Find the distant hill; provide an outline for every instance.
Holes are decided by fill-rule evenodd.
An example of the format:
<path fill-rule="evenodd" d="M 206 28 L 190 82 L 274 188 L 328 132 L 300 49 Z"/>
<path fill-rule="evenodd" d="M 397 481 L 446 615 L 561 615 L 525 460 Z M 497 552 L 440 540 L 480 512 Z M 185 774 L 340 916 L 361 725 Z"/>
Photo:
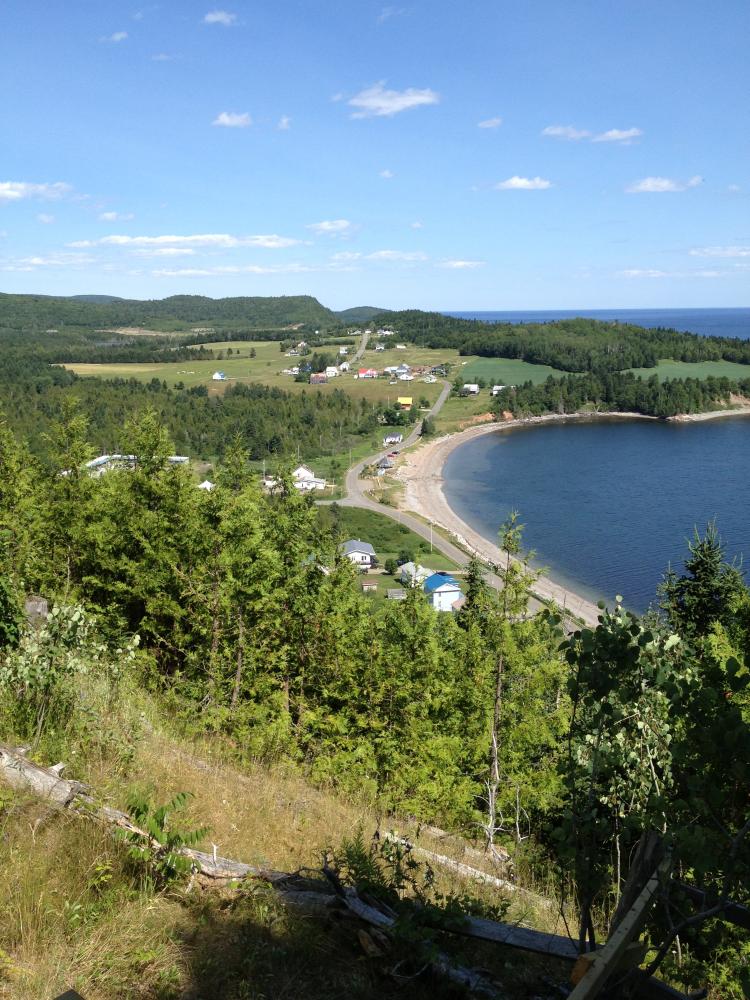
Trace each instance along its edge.
<path fill-rule="evenodd" d="M 335 314 L 343 323 L 361 323 L 370 321 L 373 317 L 390 312 L 390 310 L 368 306 L 360 306 L 334 312 Z"/>
<path fill-rule="evenodd" d="M 178 295 L 159 300 L 130 300 L 107 296 L 54 297 L 39 295 L 0 294 L 0 327 L 23 329 L 43 329 L 51 327 L 72 326 L 96 328 L 138 326 L 166 330 L 188 329 L 198 324 L 215 324 L 224 328 L 275 328 L 301 324 L 317 327 L 338 327 L 341 322 L 336 315 L 311 296 L 249 297 L 212 298 L 194 295 Z"/>

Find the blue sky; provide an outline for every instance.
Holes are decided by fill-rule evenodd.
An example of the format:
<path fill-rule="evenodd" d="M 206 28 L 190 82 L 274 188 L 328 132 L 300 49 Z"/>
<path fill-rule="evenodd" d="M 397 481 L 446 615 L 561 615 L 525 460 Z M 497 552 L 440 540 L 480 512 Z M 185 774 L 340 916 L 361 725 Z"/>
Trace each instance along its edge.
<path fill-rule="evenodd" d="M 131 5 L 100 0 L 13 0 L 4 7 L 0 117 L 0 290 L 62 294 L 93 292 L 147 298 L 187 292 L 216 296 L 311 293 L 335 309 L 357 304 L 446 309 L 533 309 L 750 305 L 750 73 L 746 45 L 750 32 L 750 7 L 745 0 L 724 0 L 713 8 L 703 0 L 515 0 L 403 0 L 403 4 L 306 0 Z"/>

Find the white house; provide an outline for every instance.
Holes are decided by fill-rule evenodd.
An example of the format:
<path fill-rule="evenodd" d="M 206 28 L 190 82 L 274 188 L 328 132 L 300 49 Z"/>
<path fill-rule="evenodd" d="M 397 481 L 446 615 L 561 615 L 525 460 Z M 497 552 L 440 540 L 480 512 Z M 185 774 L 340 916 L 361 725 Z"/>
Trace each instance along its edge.
<path fill-rule="evenodd" d="M 400 433 L 388 433 L 383 440 L 384 447 L 393 444 L 400 444 L 403 439 L 403 435 Z"/>
<path fill-rule="evenodd" d="M 491 396 L 497 396 L 502 390 L 507 387 L 504 385 L 493 385 L 491 391 Z"/>
<path fill-rule="evenodd" d="M 435 571 L 422 566 L 413 562 L 406 562 L 400 568 L 400 577 L 402 584 L 412 586 L 422 586 L 428 578 L 434 575 Z"/>
<path fill-rule="evenodd" d="M 479 388 L 478 384 L 474 383 L 467 383 L 463 385 L 463 391 L 471 395 L 479 395 Z"/>
<path fill-rule="evenodd" d="M 212 376 L 212 380 L 217 381 L 221 381 L 226 380 L 227 376 L 223 371 L 215 371 Z"/>
<path fill-rule="evenodd" d="M 385 349 L 385 345 L 381 343 L 377 343 L 375 346 L 375 351 L 384 351 Z"/>
<path fill-rule="evenodd" d="M 350 363 L 347 361 L 342 361 L 339 366 L 339 372 L 349 372 L 350 368 Z"/>
<path fill-rule="evenodd" d="M 338 352 L 340 356 L 346 356 L 348 353 L 349 348 L 345 346 L 340 346 Z"/>
<path fill-rule="evenodd" d="M 407 349 L 407 345 L 402 343 L 397 343 L 394 348 L 401 350 L 405 350 Z"/>
<path fill-rule="evenodd" d="M 117 469 L 126 469 L 131 470 L 136 468 L 138 460 L 136 455 L 114 454 L 104 454 L 85 463 L 85 467 L 89 475 L 94 478 L 98 478 L 107 472 Z M 173 455 L 166 458 L 168 466 L 189 465 L 189 457 L 185 456 Z M 66 470 L 62 475 L 69 475 Z"/>
<path fill-rule="evenodd" d="M 460 588 L 456 580 L 447 573 L 435 572 L 424 581 L 423 589 L 432 607 L 437 611 L 454 611 L 454 606 L 463 596 Z"/>
<path fill-rule="evenodd" d="M 378 378 L 378 371 L 373 368 L 360 368 L 358 371 L 358 375 L 360 379 L 365 378 Z"/>
<path fill-rule="evenodd" d="M 369 543 L 356 539 L 352 539 L 343 543 L 341 547 L 342 552 L 354 565 L 363 570 L 371 568 L 376 560 L 376 554 L 374 548 Z"/>
<path fill-rule="evenodd" d="M 327 378 L 332 378 L 338 376 L 339 372 L 338 368 L 335 366 L 327 366 L 325 370 L 325 374 Z"/>
<path fill-rule="evenodd" d="M 301 465 L 293 471 L 292 476 L 294 483 L 296 489 L 301 492 L 311 492 L 317 490 L 324 490 L 326 486 L 326 481 L 315 476 L 314 472 L 309 467 Z"/>

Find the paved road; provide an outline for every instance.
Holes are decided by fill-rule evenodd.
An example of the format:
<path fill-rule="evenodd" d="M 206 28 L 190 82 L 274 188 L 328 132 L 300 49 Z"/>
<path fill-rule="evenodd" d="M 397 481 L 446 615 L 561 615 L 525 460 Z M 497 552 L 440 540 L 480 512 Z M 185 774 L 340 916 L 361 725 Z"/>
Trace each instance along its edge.
<path fill-rule="evenodd" d="M 393 452 L 400 452 L 414 444 L 420 438 L 423 420 L 419 420 L 405 440 L 399 446 L 386 448 L 376 454 L 361 461 L 348 470 L 345 480 L 346 497 L 335 502 L 342 506 L 355 507 L 370 510 L 390 518 L 405 526 L 430 543 L 433 548 L 439 551 L 450 559 L 458 566 L 465 569 L 472 558 L 460 547 L 434 531 L 431 524 L 427 524 L 413 515 L 374 501 L 366 495 L 361 476 L 363 470 Z M 428 412 L 427 417 L 434 417 L 439 413 L 450 394 L 452 386 L 448 381 L 444 381 L 439 397 Z M 502 579 L 496 574 L 487 570 L 484 580 L 497 589 L 502 589 Z M 535 612 L 546 607 L 546 603 L 533 596 L 530 601 L 530 609 Z M 592 616 L 586 615 L 588 624 L 594 624 L 594 621 L 588 621 Z M 577 627 L 576 622 L 571 622 L 569 627 Z M 321 501 L 326 504 L 332 501 Z"/>

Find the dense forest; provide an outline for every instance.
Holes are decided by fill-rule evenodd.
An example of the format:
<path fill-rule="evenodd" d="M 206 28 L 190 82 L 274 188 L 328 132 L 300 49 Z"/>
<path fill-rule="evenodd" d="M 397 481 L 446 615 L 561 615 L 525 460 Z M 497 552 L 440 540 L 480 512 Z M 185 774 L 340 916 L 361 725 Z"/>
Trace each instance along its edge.
<path fill-rule="evenodd" d="M 645 380 L 628 373 L 570 375 L 557 378 L 551 376 L 543 383 L 536 385 L 530 382 L 502 389 L 493 400 L 493 407 L 496 413 L 510 412 L 516 417 L 536 416 L 547 413 L 567 414 L 580 412 L 588 409 L 618 412 L 633 412 L 663 418 L 730 407 L 732 393 L 750 397 L 750 370 L 747 379 L 740 381 L 711 377 L 701 380 L 689 378 L 660 381 L 655 375 Z"/>
<path fill-rule="evenodd" d="M 554 610 L 533 616 L 527 612 L 533 576 L 523 562 L 521 527 L 513 518 L 502 530 L 502 544 L 521 559 L 496 567 L 505 584 L 500 592 L 487 587 L 477 563 L 468 571 L 466 604 L 457 615 L 434 613 L 418 589 L 376 611 L 360 591 L 354 569 L 342 556 L 336 508 L 320 511 L 285 480 L 276 494 L 262 495 L 239 441 L 228 450 L 213 493 L 199 491 L 187 470 L 167 467 L 165 458 L 176 447 L 154 409 L 127 423 L 121 447 L 138 456 L 137 467 L 91 479 L 82 467 L 92 453 L 86 419 L 68 404 L 50 427 L 51 468 L 72 470 L 64 477 L 37 464 L 4 424 L 0 436 L 0 740 L 28 742 L 47 759 L 73 760 L 84 776 L 89 762 L 110 754 L 124 784 L 133 779 L 124 747 L 139 736 L 133 730 L 114 738 L 91 698 L 92 683 L 107 689 L 106 705 L 118 705 L 139 689 L 152 692 L 177 727 L 225 738 L 238 758 L 297 767 L 318 783 L 370 801 L 386 812 L 406 814 L 481 837 L 491 849 L 502 844 L 548 875 L 580 915 L 579 940 L 593 942 L 615 911 L 638 838 L 654 830 L 668 847 L 674 872 L 706 891 L 713 903 L 699 918 L 677 888 L 666 889 L 648 920 L 649 964 L 688 988 L 708 982 L 715 997 L 741 998 L 749 949 L 725 918 L 727 902 L 750 903 L 750 845 L 747 791 L 750 781 L 750 593 L 739 570 L 727 562 L 714 527 L 692 541 L 683 574 L 667 574 L 655 609 L 642 619 L 617 606 L 602 614 L 599 627 L 565 634 Z M 44 594 L 54 613 L 39 633 L 25 630 L 21 608 L 27 593 Z"/>
<path fill-rule="evenodd" d="M 251 328 L 281 327 L 296 324 L 314 326 L 337 327 L 341 325 L 335 314 L 310 296 L 238 297 L 215 299 L 194 295 L 178 295 L 156 300 L 133 300 L 96 296 L 56 297 L 36 295 L 0 294 L 0 327 L 41 331 L 71 326 L 94 328 L 117 327 L 150 327 L 164 331 L 186 329 L 196 324 L 216 323 L 225 327 L 235 325 Z"/>
<path fill-rule="evenodd" d="M 651 367 L 664 358 L 688 362 L 723 360 L 750 364 L 750 340 L 702 336 L 665 329 L 648 329 L 623 323 L 580 318 L 528 324 L 493 323 L 449 317 L 442 314 L 411 310 L 384 314 L 373 321 L 397 329 L 401 337 L 432 348 L 456 348 L 461 354 L 519 359 L 532 363 L 545 364 L 563 371 L 603 373 L 621 371 L 628 368 Z"/>

